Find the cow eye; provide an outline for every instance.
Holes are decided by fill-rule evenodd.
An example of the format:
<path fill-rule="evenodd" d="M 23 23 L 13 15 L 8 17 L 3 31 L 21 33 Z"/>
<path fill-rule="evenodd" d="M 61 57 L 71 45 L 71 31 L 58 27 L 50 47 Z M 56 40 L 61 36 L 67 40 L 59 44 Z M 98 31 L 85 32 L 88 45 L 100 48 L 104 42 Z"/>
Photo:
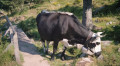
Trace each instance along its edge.
<path fill-rule="evenodd" d="M 99 43 L 101 42 L 96 42 L 97 45 L 101 44 Z"/>
<path fill-rule="evenodd" d="M 91 43 L 89 44 L 95 45 L 95 43 Z"/>

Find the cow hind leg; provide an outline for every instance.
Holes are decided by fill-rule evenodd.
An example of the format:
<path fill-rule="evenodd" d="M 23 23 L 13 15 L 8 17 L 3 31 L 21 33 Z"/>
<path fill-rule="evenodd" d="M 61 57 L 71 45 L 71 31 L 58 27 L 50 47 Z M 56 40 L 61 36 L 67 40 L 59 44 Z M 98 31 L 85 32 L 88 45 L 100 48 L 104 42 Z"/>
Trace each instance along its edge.
<path fill-rule="evenodd" d="M 46 52 L 45 43 L 46 42 L 42 42 L 43 49 L 44 53 Z"/>
<path fill-rule="evenodd" d="M 64 46 L 63 51 L 61 55 L 61 60 L 64 60 L 62 61 L 66 60 L 65 56 L 65 52 L 67 48 Z"/>
<path fill-rule="evenodd" d="M 54 60 L 54 56 L 57 50 L 58 42 L 59 41 L 54 41 L 53 50 L 53 54 L 51 56 L 51 60 L 50 58 L 51 61 Z"/>

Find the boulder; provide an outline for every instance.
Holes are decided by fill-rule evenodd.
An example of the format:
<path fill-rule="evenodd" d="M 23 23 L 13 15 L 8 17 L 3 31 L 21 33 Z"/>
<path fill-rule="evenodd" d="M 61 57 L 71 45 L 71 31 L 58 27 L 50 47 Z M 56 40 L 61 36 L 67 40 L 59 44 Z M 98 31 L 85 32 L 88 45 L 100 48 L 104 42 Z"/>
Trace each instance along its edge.
<path fill-rule="evenodd" d="M 103 28 L 102 27 L 98 27 L 94 25 L 93 24 L 92 30 L 102 30 Z"/>
<path fill-rule="evenodd" d="M 105 59 L 104 58 L 103 55 L 101 55 L 96 59 L 101 60 Z"/>
<path fill-rule="evenodd" d="M 118 52 L 120 52 L 120 48 L 118 48 Z"/>
<path fill-rule="evenodd" d="M 80 49 L 84 46 L 82 44 L 77 44 L 77 49 Z"/>
<path fill-rule="evenodd" d="M 107 46 L 108 46 L 113 42 L 108 40 L 107 40 L 105 41 L 101 41 L 102 45 Z"/>

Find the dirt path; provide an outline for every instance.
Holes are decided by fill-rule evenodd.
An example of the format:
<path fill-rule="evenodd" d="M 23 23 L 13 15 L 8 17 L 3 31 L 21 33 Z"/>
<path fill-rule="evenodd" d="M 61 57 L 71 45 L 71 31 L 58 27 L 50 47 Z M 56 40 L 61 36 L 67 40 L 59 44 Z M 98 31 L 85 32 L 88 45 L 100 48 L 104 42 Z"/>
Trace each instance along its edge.
<path fill-rule="evenodd" d="M 49 62 L 46 60 L 41 56 L 40 56 L 39 52 L 38 52 L 36 47 L 34 45 L 26 35 L 21 29 L 16 29 L 16 30 L 18 33 L 18 39 L 19 43 L 18 41 L 19 45 L 19 48 L 24 60 L 23 65 L 21 66 L 51 66 L 47 63 Z"/>

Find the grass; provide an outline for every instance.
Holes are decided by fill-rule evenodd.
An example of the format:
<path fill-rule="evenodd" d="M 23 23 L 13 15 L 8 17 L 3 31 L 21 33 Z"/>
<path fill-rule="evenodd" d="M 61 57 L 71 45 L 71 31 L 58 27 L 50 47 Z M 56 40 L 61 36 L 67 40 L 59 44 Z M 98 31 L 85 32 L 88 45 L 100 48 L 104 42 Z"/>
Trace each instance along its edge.
<path fill-rule="evenodd" d="M 119 43 L 117 46 L 113 44 L 109 45 L 111 46 L 104 47 L 103 45 L 102 51 L 103 49 L 102 54 L 104 57 L 104 59 L 102 60 L 98 60 L 94 59 L 94 60 L 98 66 L 119 66 L 120 65 L 119 61 L 120 63 L 120 58 L 119 60 L 120 56 L 120 52 L 118 52 L 118 47 L 119 49 L 120 45 Z"/>
<path fill-rule="evenodd" d="M 3 53 L 3 51 L 7 46 L 9 43 L 9 39 L 8 41 L 5 37 L 4 39 L 0 41 L 0 54 L 1 52 L 0 57 L 0 66 L 18 66 L 18 65 L 15 60 L 14 54 L 13 51 L 14 53 L 13 47 L 9 48 L 9 50 L 7 52 Z"/>
<path fill-rule="evenodd" d="M 40 55 L 42 55 L 47 61 L 48 59 L 48 63 L 49 62 L 51 66 L 57 66 L 55 65 L 60 66 L 71 66 L 69 65 L 75 66 L 75 65 L 77 61 L 80 56 L 81 52 L 82 51 L 76 48 L 68 48 L 66 51 L 65 55 L 67 60 L 63 61 L 60 59 L 61 52 L 64 50 L 62 50 L 63 48 L 63 44 L 59 43 L 58 47 L 57 51 L 58 50 L 55 56 L 55 60 L 54 61 L 50 61 L 51 55 L 51 54 L 50 52 L 47 56 L 43 51 L 43 48 L 41 43 L 38 41 L 37 40 L 35 44 L 38 49 L 40 53 Z M 49 47 L 49 51 L 52 52 L 53 51 L 53 47 L 51 44 Z"/>

